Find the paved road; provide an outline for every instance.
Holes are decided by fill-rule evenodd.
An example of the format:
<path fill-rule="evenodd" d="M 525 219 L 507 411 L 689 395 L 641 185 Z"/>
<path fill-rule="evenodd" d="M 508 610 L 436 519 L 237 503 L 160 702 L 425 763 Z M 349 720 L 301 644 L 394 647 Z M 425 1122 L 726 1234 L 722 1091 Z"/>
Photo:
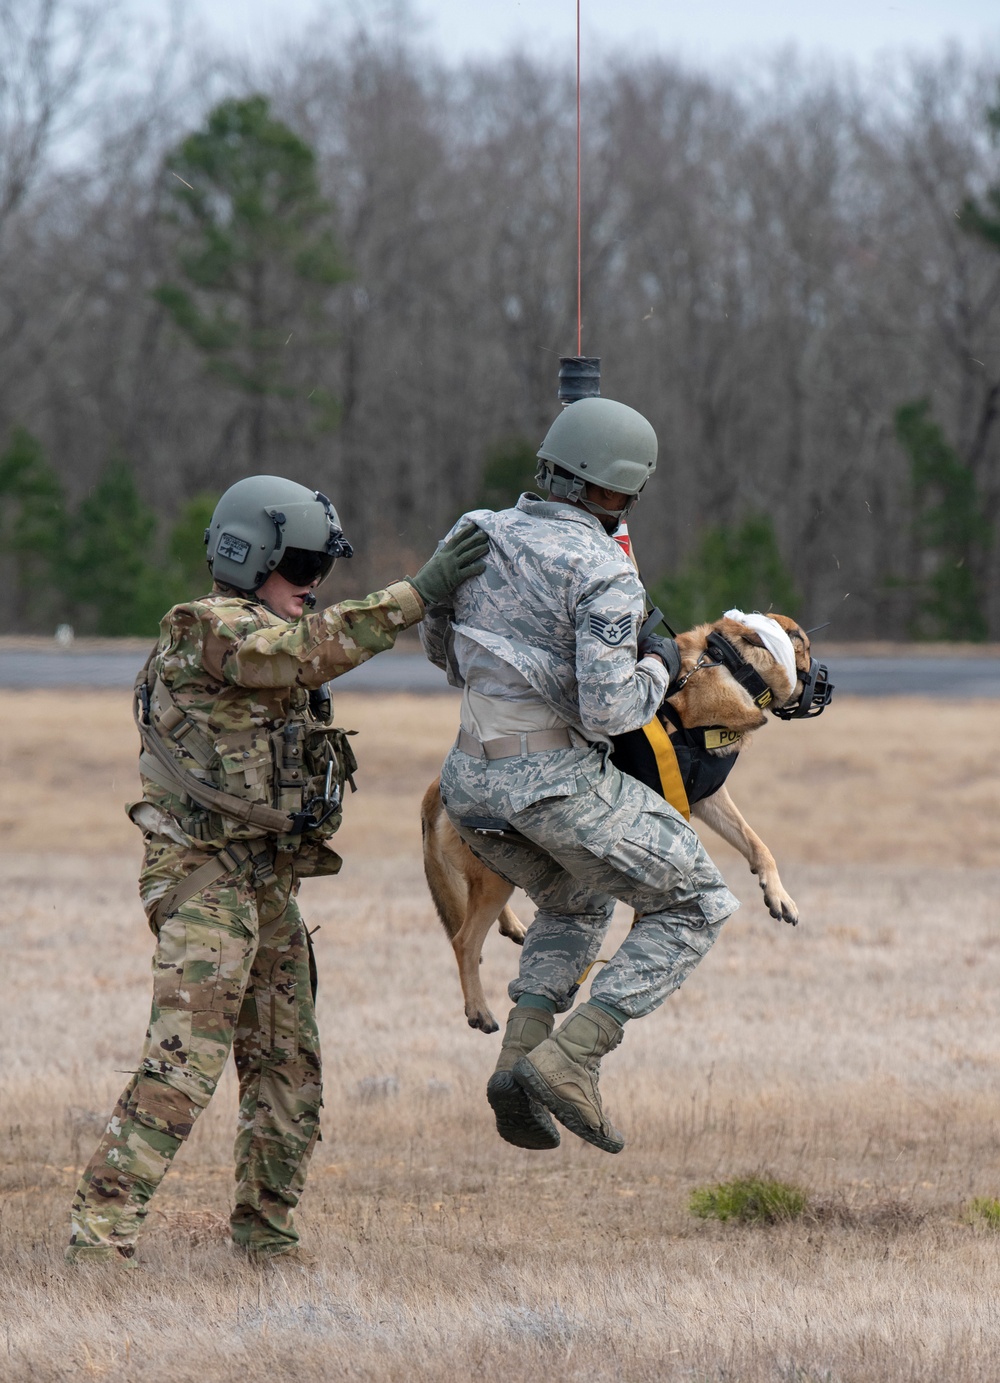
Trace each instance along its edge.
<path fill-rule="evenodd" d="M 0 688 L 30 688 L 74 686 L 96 688 L 132 686 L 144 657 L 131 654 L 33 650 L 22 652 L 0 652 Z M 378 657 L 349 673 L 350 681 L 342 685 L 353 690 L 430 693 L 450 690 L 443 675 L 420 655 L 395 653 Z"/>
<path fill-rule="evenodd" d="M 838 657 L 830 660 L 830 677 L 839 693 L 866 696 L 895 695 L 914 695 L 967 698 L 977 697 L 1000 698 L 1000 658 L 868 657 Z"/>
<path fill-rule="evenodd" d="M 977 697 L 1000 698 L 1000 658 L 838 657 L 830 661 L 831 678 L 839 693 L 868 696 L 911 694 L 939 697 Z M 18 652 L 0 652 L 0 688 L 82 687 L 130 687 L 142 658 L 132 654 L 34 650 Z M 443 675 L 417 653 L 382 654 L 349 674 L 343 690 L 432 693 L 449 690 Z"/>

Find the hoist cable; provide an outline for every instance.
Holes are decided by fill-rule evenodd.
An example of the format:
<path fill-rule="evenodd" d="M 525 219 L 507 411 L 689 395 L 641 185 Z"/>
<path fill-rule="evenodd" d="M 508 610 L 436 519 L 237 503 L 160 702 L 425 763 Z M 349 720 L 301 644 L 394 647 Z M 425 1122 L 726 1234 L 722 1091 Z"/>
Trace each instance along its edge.
<path fill-rule="evenodd" d="M 582 356 L 582 213 L 581 190 L 581 75 L 580 56 L 581 0 L 576 0 L 576 129 L 577 151 L 577 355 Z"/>

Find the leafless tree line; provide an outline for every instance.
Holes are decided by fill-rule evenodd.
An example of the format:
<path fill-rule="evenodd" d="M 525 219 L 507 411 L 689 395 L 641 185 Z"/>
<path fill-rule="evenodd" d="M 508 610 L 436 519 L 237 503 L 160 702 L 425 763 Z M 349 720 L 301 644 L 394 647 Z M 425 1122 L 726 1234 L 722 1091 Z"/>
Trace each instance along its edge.
<path fill-rule="evenodd" d="M 276 113 L 315 149 L 349 279 L 321 293 L 328 332 L 292 361 L 292 373 L 339 400 L 338 426 L 317 431 L 276 408 L 267 467 L 330 492 L 358 551 L 350 579 L 359 592 L 399 574 L 479 495 L 485 459 L 513 438 L 537 439 L 554 416 L 558 356 L 575 353 L 575 114 L 571 73 L 522 56 L 449 70 L 403 43 L 358 32 L 347 42 L 304 42 L 255 72 L 178 64 L 176 34 L 125 93 L 104 80 L 115 64 L 103 5 L 0 1 L 0 435 L 21 424 L 40 439 L 72 494 L 85 494 L 113 453 L 132 462 L 143 496 L 168 519 L 196 491 L 218 491 L 248 469 L 233 400 L 151 294 L 177 267 L 165 156 L 222 95 L 264 93 Z M 990 525 L 1000 524 L 1000 252 L 962 229 L 956 212 L 1000 179 L 1000 153 L 990 140 L 984 113 L 998 101 L 998 65 L 955 52 L 861 77 L 780 61 L 753 76 L 705 76 L 665 58 L 620 59 L 589 77 L 584 93 L 583 352 L 603 357 L 603 391 L 646 412 L 659 432 L 662 463 L 632 525 L 647 580 L 678 568 L 707 525 L 732 525 L 751 512 L 769 514 L 809 619 L 833 618 L 837 636 L 904 636 L 924 555 L 915 532 L 910 464 L 893 435 L 894 410 L 922 395 L 971 474 Z M 1000 540 L 983 560 L 991 635 L 1000 638 Z"/>

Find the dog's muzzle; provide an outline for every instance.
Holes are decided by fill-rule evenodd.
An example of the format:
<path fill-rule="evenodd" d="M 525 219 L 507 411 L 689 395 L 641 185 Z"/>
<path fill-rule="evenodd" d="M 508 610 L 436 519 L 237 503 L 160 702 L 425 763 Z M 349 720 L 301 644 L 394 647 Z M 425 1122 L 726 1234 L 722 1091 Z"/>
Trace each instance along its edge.
<path fill-rule="evenodd" d="M 796 700 L 772 708 L 774 715 L 783 720 L 817 716 L 828 706 L 832 698 L 834 686 L 830 680 L 827 666 L 818 662 L 815 658 L 811 658 L 809 670 L 801 674 L 802 692 Z"/>

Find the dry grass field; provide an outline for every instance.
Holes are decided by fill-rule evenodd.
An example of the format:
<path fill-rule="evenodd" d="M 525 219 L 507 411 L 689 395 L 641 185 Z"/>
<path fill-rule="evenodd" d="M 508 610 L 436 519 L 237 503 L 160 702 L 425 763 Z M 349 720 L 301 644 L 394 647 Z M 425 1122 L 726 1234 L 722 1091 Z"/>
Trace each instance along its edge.
<path fill-rule="evenodd" d="M 455 699 L 340 696 L 340 723 L 359 728 L 360 787 L 341 835 L 344 874 L 302 886 L 305 911 L 318 932 L 321 1022 L 327 1068 L 326 1123 L 299 1218 L 313 1266 L 255 1272 L 230 1260 L 225 1243 L 235 1099 L 229 1076 L 165 1184 L 135 1271 L 68 1269 L 62 1260 L 70 1192 L 136 1053 L 146 1018 L 150 940 L 134 892 L 138 838 L 121 810 L 134 785 L 134 747 L 127 693 L 0 693 L 0 960 L 4 975 L 0 1027 L 0 1379 L 199 1383 L 338 1380 L 711 1381 L 798 1383 L 917 1383 L 1000 1378 L 1000 1233 L 966 1214 L 971 1198 L 1000 1196 L 1000 715 L 996 704 L 840 700 L 816 723 L 768 726 L 730 780 L 737 800 L 774 850 L 804 919 L 796 931 L 770 921 L 743 862 L 712 838 L 709 845 L 744 904 L 693 979 L 656 1015 L 629 1028 L 602 1081 L 607 1102 L 630 1142 L 614 1159 L 567 1135 L 558 1152 L 523 1153 L 497 1140 L 482 1091 L 500 1040 L 466 1028 L 454 964 L 422 883 L 417 803 L 455 730 Z M 811 1200 L 803 1218 L 767 1227 L 696 1219 L 687 1208 L 694 1187 L 758 1171 L 801 1185 Z M 494 935 L 483 958 L 487 994 L 499 1015 L 517 951 Z"/>

